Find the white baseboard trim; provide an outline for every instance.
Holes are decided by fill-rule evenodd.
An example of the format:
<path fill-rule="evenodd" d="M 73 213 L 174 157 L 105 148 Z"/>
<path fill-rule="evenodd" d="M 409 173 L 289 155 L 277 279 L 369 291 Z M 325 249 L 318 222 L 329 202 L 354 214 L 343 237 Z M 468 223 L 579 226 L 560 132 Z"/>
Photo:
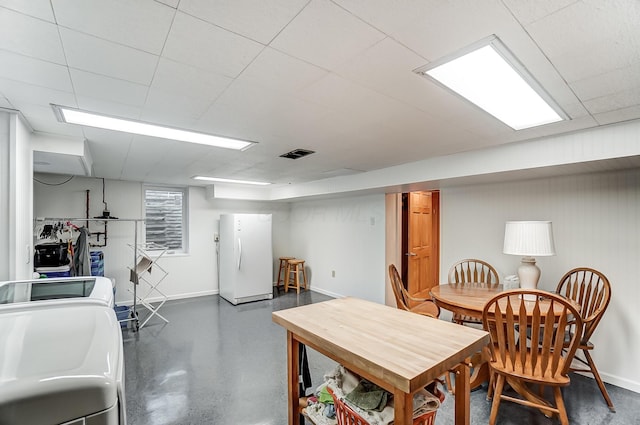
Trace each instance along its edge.
<path fill-rule="evenodd" d="M 602 380 L 606 383 L 632 391 L 640 394 L 640 383 L 618 376 L 606 373 L 601 370 L 599 370 Z M 579 373 L 582 375 L 593 379 L 593 375 L 588 373 Z M 596 385 L 595 381 L 593 385 Z"/>
<path fill-rule="evenodd" d="M 314 288 L 310 288 L 311 291 L 319 293 L 336 298 L 344 298 L 345 296 L 346 295 L 336 293 L 319 288 L 315 287 Z"/>

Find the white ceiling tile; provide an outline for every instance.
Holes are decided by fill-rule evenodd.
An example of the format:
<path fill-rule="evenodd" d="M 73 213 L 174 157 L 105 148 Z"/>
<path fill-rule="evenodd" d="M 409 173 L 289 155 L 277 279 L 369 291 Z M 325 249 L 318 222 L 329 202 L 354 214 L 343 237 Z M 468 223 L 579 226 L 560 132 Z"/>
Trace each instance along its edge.
<path fill-rule="evenodd" d="M 168 39 L 164 48 L 163 56 L 201 69 L 235 78 L 258 54 L 265 46 L 183 13 L 178 12 L 176 16 Z"/>
<path fill-rule="evenodd" d="M 580 0 L 539 0 L 533 1 L 511 0 L 503 0 L 506 5 L 516 17 L 523 25 L 526 25 L 552 14 L 574 3 L 576 3 Z"/>
<path fill-rule="evenodd" d="M 79 2 L 75 0 L 52 0 L 56 15 L 57 22 L 61 26 L 135 48 L 158 55 L 162 49 L 171 25 L 176 10 L 153 0 L 140 0 L 136 1 L 120 0 L 105 1 L 101 0 L 83 0 Z"/>
<path fill-rule="evenodd" d="M 49 0 L 31 0 L 27 1 L 21 0 L 0 0 L 0 7 L 5 7 L 22 13 L 31 16 L 51 22 L 55 22 L 55 20 L 50 2 Z"/>
<path fill-rule="evenodd" d="M 179 10 L 214 24 L 230 31 L 247 37 L 264 44 L 268 44 L 304 7 L 308 0 L 268 0 L 257 2 L 253 0 L 182 0 L 179 5 Z"/>
<path fill-rule="evenodd" d="M 610 94 L 624 91 L 630 88 L 635 88 L 640 87 L 640 61 L 627 67 L 617 69 L 601 74 L 571 83 L 570 85 L 579 97 L 585 101 Z"/>
<path fill-rule="evenodd" d="M 136 106 L 143 106 L 147 95 L 148 87 L 144 85 L 138 84 L 120 79 L 117 79 L 75 69 L 70 69 L 70 72 L 74 87 L 75 93 L 81 96 L 90 97 L 111 102 L 116 102 Z"/>
<path fill-rule="evenodd" d="M 54 89 L 64 91 L 72 91 L 72 87 L 67 67 L 13 53 L 6 51 L 0 50 L 0 77 L 25 83 Z"/>
<path fill-rule="evenodd" d="M 68 29 L 60 28 L 60 33 L 62 37 L 69 67 L 91 72 L 102 75 L 146 85 L 150 85 L 158 59 L 157 56 L 138 50 Z"/>
<path fill-rule="evenodd" d="M 265 48 L 260 54 L 242 73 L 238 78 L 238 81 L 244 81 L 273 89 L 282 90 L 286 92 L 294 92 L 303 88 L 327 75 L 327 71 L 323 69 L 270 48 Z"/>
<path fill-rule="evenodd" d="M 177 8 L 179 3 L 180 3 L 180 0 L 155 0 L 157 1 L 173 8 Z"/>
<path fill-rule="evenodd" d="M 320 80 L 316 83 L 301 91 L 300 96 L 307 100 L 327 106 L 335 110 L 348 111 L 351 116 L 363 114 L 375 114 L 377 119 L 379 114 L 383 114 L 387 107 L 398 102 L 392 98 L 343 78 L 335 74 L 329 74 L 328 76 Z"/>
<path fill-rule="evenodd" d="M 458 0 L 454 2 L 437 2 L 430 7 L 428 13 L 416 14 L 413 20 L 406 22 L 402 27 L 392 34 L 392 37 L 430 61 L 434 61 L 454 53 L 461 49 L 489 36 L 495 34 L 502 38 L 509 36 L 516 32 L 526 37 L 520 25 L 499 0 L 485 0 L 481 2 L 474 0 Z"/>
<path fill-rule="evenodd" d="M 565 52 L 559 56 L 550 58 L 569 83 L 586 79 L 613 71 L 617 69 L 626 67 L 640 61 L 640 38 L 637 40 L 602 40 L 596 43 L 587 46 L 583 45 L 576 45 L 569 51 Z"/>
<path fill-rule="evenodd" d="M 48 107 L 50 103 L 64 105 L 72 107 L 76 107 L 76 103 L 75 98 L 72 92 L 62 91 L 5 79 L 0 79 L 0 85 L 2 93 L 7 97 L 16 108 L 20 109 L 26 105 L 34 105 Z"/>
<path fill-rule="evenodd" d="M 149 92 L 146 103 L 141 116 L 143 120 L 162 124 L 164 122 L 153 118 L 159 115 L 168 117 L 171 120 L 165 124 L 175 125 L 171 123 L 180 120 L 180 122 L 186 122 L 190 125 L 198 119 L 208 108 L 211 103 L 210 100 L 200 97 L 192 97 L 166 92 L 152 88 Z"/>
<path fill-rule="evenodd" d="M 442 118 L 450 117 L 450 109 L 455 105 L 460 105 L 460 100 L 445 93 L 441 87 L 411 71 L 425 64 L 425 60 L 402 45 L 391 39 L 387 38 L 341 66 L 335 71 L 338 75 L 390 97 Z M 438 104 L 439 108 L 433 108 L 433 104 Z M 388 82 L 394 80 L 394 85 Z"/>
<path fill-rule="evenodd" d="M 594 115 L 594 117 L 599 125 L 604 125 L 633 120 L 637 120 L 640 116 L 640 106 L 637 105 L 626 108 Z"/>
<path fill-rule="evenodd" d="M 329 70 L 333 69 L 346 61 L 352 56 L 360 53 L 385 38 L 384 34 L 374 28 L 328 0 L 314 0 L 271 42 L 271 47 L 275 48 L 288 54 Z"/>
<path fill-rule="evenodd" d="M 187 97 L 204 98 L 211 102 L 217 98 L 228 86 L 233 80 L 222 75 L 213 73 L 184 64 L 163 58 L 161 58 L 152 83 L 152 88 Z"/>
<path fill-rule="evenodd" d="M 432 13 L 440 7 L 443 2 L 436 0 L 411 0 L 395 1 L 390 5 L 389 0 L 334 0 L 338 5 L 388 35 L 391 35 L 404 28 L 408 22 L 414 21 L 419 16 Z"/>
<path fill-rule="evenodd" d="M 121 178 L 125 180 L 141 181 L 145 181 L 148 173 L 153 169 L 157 167 L 159 162 L 169 153 L 178 142 L 161 139 L 142 136 L 134 136 L 132 140 L 125 160 L 122 166 Z M 178 143 L 182 146 L 185 143 Z"/>
<path fill-rule="evenodd" d="M 602 7 L 602 1 L 586 0 L 572 4 L 545 18 L 539 20 L 526 27 L 528 31 L 569 82 L 583 79 L 627 66 L 640 60 L 640 3 L 636 1 L 612 0 L 607 3 L 607 7 Z"/>
<path fill-rule="evenodd" d="M 317 104 L 258 86 L 237 81 L 224 93 L 201 119 L 221 131 L 214 131 L 216 133 L 260 142 L 262 138 L 287 135 L 306 129 L 308 133 L 312 133 L 309 129 L 318 118 L 327 113 L 327 108 Z M 261 138 L 257 140 L 251 136 L 255 133 L 260 134 Z"/>
<path fill-rule="evenodd" d="M 6 50 L 39 59 L 60 64 L 64 64 L 65 60 L 59 35 L 56 26 L 51 23 L 3 8 L 0 8 L 0 49 Z"/>
<path fill-rule="evenodd" d="M 635 88 L 630 87 L 622 91 L 592 99 L 584 102 L 585 106 L 590 112 L 592 114 L 598 114 L 627 108 L 640 105 L 640 86 L 633 87 Z"/>

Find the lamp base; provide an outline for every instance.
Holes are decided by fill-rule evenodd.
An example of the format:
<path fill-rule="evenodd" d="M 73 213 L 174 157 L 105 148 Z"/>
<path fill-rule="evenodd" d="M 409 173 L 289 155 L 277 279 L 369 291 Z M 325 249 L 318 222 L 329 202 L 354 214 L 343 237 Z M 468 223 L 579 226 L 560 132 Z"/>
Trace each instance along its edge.
<path fill-rule="evenodd" d="M 541 273 L 539 268 L 536 266 L 536 262 L 535 258 L 531 257 L 523 257 L 520 265 L 517 271 L 520 283 L 520 287 L 523 289 L 537 289 L 539 278 Z M 533 296 L 525 296 L 525 300 L 532 300 L 536 298 Z"/>

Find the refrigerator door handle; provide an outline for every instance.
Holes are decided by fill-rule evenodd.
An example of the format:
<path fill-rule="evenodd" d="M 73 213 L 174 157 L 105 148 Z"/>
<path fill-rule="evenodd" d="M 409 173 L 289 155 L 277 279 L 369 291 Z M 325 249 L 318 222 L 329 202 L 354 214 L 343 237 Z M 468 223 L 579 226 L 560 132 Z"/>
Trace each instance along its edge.
<path fill-rule="evenodd" d="M 241 240 L 242 239 L 238 238 L 238 244 L 239 252 L 237 264 L 237 269 L 240 270 L 242 255 L 242 247 Z"/>

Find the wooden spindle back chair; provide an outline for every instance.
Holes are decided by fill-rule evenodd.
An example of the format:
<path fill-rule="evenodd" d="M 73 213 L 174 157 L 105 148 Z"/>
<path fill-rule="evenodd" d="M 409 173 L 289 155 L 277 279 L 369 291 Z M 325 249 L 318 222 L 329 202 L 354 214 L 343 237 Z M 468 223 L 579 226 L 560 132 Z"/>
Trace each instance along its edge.
<path fill-rule="evenodd" d="M 615 408 L 596 367 L 590 352 L 595 346 L 590 340 L 597 326 L 600 322 L 609 304 L 611 297 L 611 289 L 609 281 L 604 274 L 594 269 L 580 266 L 569 271 L 560 279 L 556 292 L 578 303 L 581 307 L 580 313 L 584 323 L 584 328 L 578 349 L 582 352 L 584 359 L 578 356 L 574 357 L 576 361 L 572 366 L 571 371 L 591 373 L 594 377 L 601 392 L 610 410 L 615 413 Z"/>
<path fill-rule="evenodd" d="M 568 375 L 571 362 L 580 342 L 580 333 L 583 327 L 582 319 L 578 310 L 570 301 L 559 295 L 537 290 L 516 289 L 499 293 L 486 304 L 483 311 L 483 326 L 490 333 L 489 358 L 489 365 L 496 379 L 489 425 L 496 423 L 500 402 L 505 400 L 540 409 L 547 416 L 558 414 L 561 424 L 568 425 L 568 417 L 560 388 L 569 384 L 570 380 Z M 551 387 L 553 391 L 555 406 L 541 396 L 544 387 Z M 503 394 L 505 381 L 522 397 L 514 397 Z M 575 331 L 567 341 L 565 337 L 571 328 Z M 538 391 L 533 391 L 531 385 L 539 385 Z"/>
<path fill-rule="evenodd" d="M 486 287 L 499 284 L 499 279 L 498 274 L 494 267 L 482 260 L 476 259 L 465 259 L 456 263 L 450 268 L 448 276 L 448 283 L 463 284 L 478 287 Z M 482 324 L 482 319 L 455 313 L 452 318 L 452 321 L 459 324 Z"/>
<path fill-rule="evenodd" d="M 411 296 L 406 289 L 399 273 L 395 265 L 391 264 L 389 267 L 389 275 L 391 284 L 396 300 L 397 308 L 437 318 L 440 313 L 440 309 L 431 299 L 416 298 Z"/>

